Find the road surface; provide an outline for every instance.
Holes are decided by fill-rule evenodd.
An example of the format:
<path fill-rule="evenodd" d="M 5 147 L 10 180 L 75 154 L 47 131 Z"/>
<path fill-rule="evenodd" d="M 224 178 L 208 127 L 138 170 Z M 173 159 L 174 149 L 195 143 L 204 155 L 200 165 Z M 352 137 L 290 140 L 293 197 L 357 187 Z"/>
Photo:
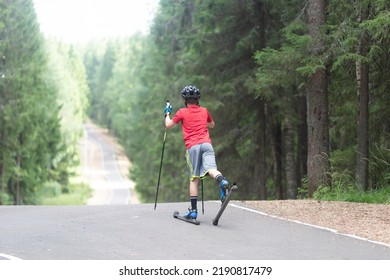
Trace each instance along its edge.
<path fill-rule="evenodd" d="M 151 260 L 189 260 L 193 259 L 208 260 L 260 259 L 269 260 L 380 260 L 390 260 L 390 247 L 334 233 L 330 231 L 258 214 L 239 207 L 228 206 L 217 227 L 212 225 L 212 220 L 220 204 L 209 200 L 205 205 L 205 215 L 199 214 L 200 225 L 196 226 L 173 218 L 172 214 L 174 210 L 184 211 L 189 203 L 160 203 L 154 212 L 154 204 L 85 206 L 0 206 L 0 254 L 16 258 L 32 260 L 122 260 L 126 259 Z M 239 202 L 234 201 L 233 204 L 240 206 Z"/>
<path fill-rule="evenodd" d="M 0 259 L 53 260 L 232 260 L 384 260 L 390 260 L 390 246 L 379 244 L 307 225 L 268 216 L 244 207 L 237 201 L 232 201 L 221 218 L 218 226 L 213 226 L 212 221 L 220 206 L 219 202 L 205 201 L 205 215 L 199 214 L 201 224 L 197 226 L 172 218 L 173 211 L 178 210 L 183 213 L 188 207 L 188 202 L 178 203 L 158 203 L 156 211 L 153 204 L 130 204 L 132 186 L 121 174 L 115 148 L 111 142 L 102 138 L 97 128 L 87 124 L 83 148 L 83 174 L 91 184 L 95 191 L 89 205 L 83 206 L 0 206 Z"/>
<path fill-rule="evenodd" d="M 117 153 L 115 145 L 107 140 L 107 137 L 103 137 L 102 129 L 90 123 L 86 123 L 84 126 L 84 138 L 81 145 L 82 165 L 82 174 L 83 180 L 87 182 L 93 190 L 93 196 L 89 199 L 88 204 L 93 205 L 103 205 L 107 204 L 116 205 L 127 204 L 131 201 L 137 201 L 136 195 L 134 191 L 135 184 L 121 173 L 120 167 L 118 166 Z"/>

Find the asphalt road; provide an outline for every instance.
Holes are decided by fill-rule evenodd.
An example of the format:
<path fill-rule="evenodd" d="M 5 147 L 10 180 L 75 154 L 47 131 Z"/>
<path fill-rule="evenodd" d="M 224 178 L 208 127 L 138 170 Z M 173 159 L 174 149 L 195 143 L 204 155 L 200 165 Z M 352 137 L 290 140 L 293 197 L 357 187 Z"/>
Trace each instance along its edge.
<path fill-rule="evenodd" d="M 93 195 L 88 204 L 97 205 L 107 204 L 114 205 L 119 205 L 128 204 L 131 198 L 131 195 L 136 195 L 129 190 L 134 186 L 134 183 L 123 177 L 118 166 L 115 149 L 112 144 L 106 141 L 95 127 L 88 123 L 84 124 L 84 139 L 81 152 L 82 156 L 83 176 L 94 191 Z"/>
<path fill-rule="evenodd" d="M 206 201 L 205 206 L 205 215 L 199 214 L 201 224 L 197 226 L 173 218 L 174 209 L 183 212 L 188 208 L 188 202 L 178 203 L 158 203 L 156 211 L 153 204 L 128 204 L 131 194 L 129 185 L 119 172 L 114 148 L 107 142 L 91 126 L 86 126 L 86 135 L 83 148 L 84 175 L 92 184 L 96 194 L 93 205 L 83 206 L 0 206 L 0 259 L 55 260 L 233 260 L 345 260 L 390 260 L 390 246 L 382 245 L 325 230 L 259 214 L 242 207 L 239 202 L 234 201 L 226 209 L 217 226 L 213 226 L 212 221 L 220 206 L 220 202 Z"/>
<path fill-rule="evenodd" d="M 219 207 L 218 202 L 205 202 L 205 215 L 200 214 L 199 219 L 202 223 L 198 226 L 172 218 L 173 210 L 185 211 L 189 203 L 158 204 L 157 209 L 153 210 L 153 204 L 86 206 L 0 206 L 0 259 L 15 257 L 20 259 L 37 260 L 161 260 L 235 260 L 259 259 L 270 260 L 371 260 L 390 259 L 390 247 L 312 227 L 262 215 L 241 208 L 228 206 L 217 227 L 212 225 L 212 220 Z M 232 204 L 239 205 L 239 201 Z"/>

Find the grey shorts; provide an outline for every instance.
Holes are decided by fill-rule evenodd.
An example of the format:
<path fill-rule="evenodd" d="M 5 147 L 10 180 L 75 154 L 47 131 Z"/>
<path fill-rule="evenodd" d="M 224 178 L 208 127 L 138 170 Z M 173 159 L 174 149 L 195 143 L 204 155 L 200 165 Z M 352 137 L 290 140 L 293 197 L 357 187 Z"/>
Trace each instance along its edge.
<path fill-rule="evenodd" d="M 210 169 L 217 169 L 214 150 L 212 145 L 209 143 L 202 143 L 204 144 L 199 144 L 192 147 L 186 151 L 186 157 L 189 173 L 190 180 L 197 178 L 203 179 L 207 174 Z"/>

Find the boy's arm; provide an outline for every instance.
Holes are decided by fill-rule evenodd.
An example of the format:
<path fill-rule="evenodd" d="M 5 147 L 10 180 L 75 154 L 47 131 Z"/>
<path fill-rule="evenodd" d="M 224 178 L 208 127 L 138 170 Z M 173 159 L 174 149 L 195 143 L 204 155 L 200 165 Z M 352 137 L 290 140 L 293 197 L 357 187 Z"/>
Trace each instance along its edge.
<path fill-rule="evenodd" d="M 207 114 L 207 127 L 209 128 L 213 128 L 215 127 L 215 123 L 214 123 L 213 119 L 210 114 L 207 110 L 206 108 Z"/>
<path fill-rule="evenodd" d="M 165 118 L 165 127 L 167 128 L 171 128 L 175 126 L 177 124 L 172 120 L 170 118 L 170 114 L 167 114 Z"/>
<path fill-rule="evenodd" d="M 172 120 L 170 119 L 170 115 L 172 112 L 172 107 L 169 102 L 169 100 L 167 100 L 167 102 L 166 106 L 164 110 L 165 118 L 165 126 L 167 129 L 172 127 L 176 125 L 176 123 Z"/>

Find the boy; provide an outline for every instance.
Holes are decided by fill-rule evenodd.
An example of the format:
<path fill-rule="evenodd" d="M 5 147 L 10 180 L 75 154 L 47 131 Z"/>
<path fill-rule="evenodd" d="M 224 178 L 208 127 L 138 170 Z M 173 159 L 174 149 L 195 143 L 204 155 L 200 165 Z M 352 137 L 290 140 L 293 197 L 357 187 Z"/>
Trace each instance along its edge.
<path fill-rule="evenodd" d="M 220 200 L 224 201 L 226 194 L 226 189 L 230 184 L 217 168 L 215 155 L 209 133 L 208 128 L 214 128 L 215 124 L 206 108 L 199 106 L 200 91 L 197 87 L 190 85 L 183 88 L 181 95 L 186 107 L 179 110 L 171 120 L 170 115 L 172 112 L 172 108 L 169 104 L 164 108 L 165 120 L 165 128 L 171 128 L 181 122 L 185 145 L 187 150 L 186 155 L 187 162 L 190 174 L 190 179 L 189 190 L 191 205 L 188 212 L 183 216 L 188 219 L 197 219 L 197 208 L 198 188 L 199 180 L 202 180 L 207 174 L 216 180 L 220 188 Z"/>

